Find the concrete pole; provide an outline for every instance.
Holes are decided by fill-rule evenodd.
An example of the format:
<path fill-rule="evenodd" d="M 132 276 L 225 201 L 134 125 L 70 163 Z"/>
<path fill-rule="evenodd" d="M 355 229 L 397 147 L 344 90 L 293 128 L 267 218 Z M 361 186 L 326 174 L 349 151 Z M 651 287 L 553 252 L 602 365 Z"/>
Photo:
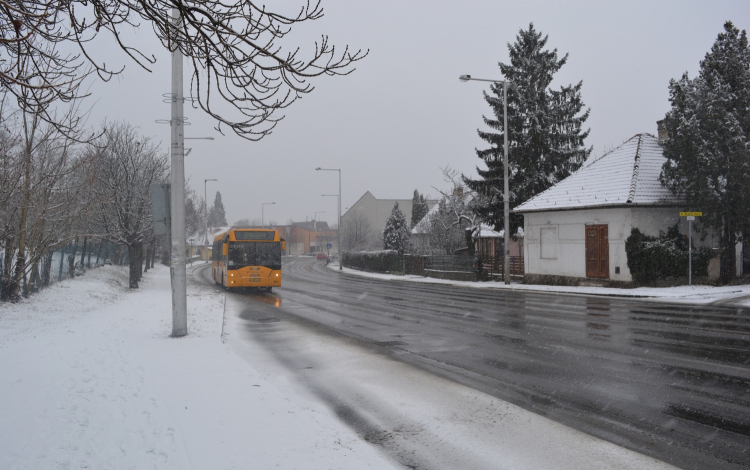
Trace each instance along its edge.
<path fill-rule="evenodd" d="M 173 38 L 172 65 L 172 83 L 171 132 L 171 228 L 171 261 L 170 266 L 172 285 L 172 308 L 173 324 L 172 337 L 179 337 L 187 335 L 186 293 L 185 217 L 184 196 L 185 188 L 184 165 L 183 62 L 183 56 L 177 44 L 176 34 Z M 176 29 L 180 22 L 180 14 L 178 9 L 173 8 L 173 23 Z"/>
<path fill-rule="evenodd" d="M 344 270 L 343 269 L 343 264 L 342 255 L 343 255 L 341 243 L 341 234 L 342 230 L 341 221 L 341 200 L 342 196 L 341 189 L 341 169 L 338 169 L 339 177 L 339 184 L 338 207 L 338 241 L 339 263 L 340 271 Z"/>
<path fill-rule="evenodd" d="M 504 268 L 504 282 L 506 285 L 510 284 L 510 269 L 509 230 L 509 184 L 508 155 L 508 134 L 507 87 L 508 81 L 504 79 L 503 84 L 504 118 Z"/>
<path fill-rule="evenodd" d="M 204 203 L 206 207 L 205 232 L 204 231 L 205 237 L 205 243 L 207 249 L 208 247 L 208 216 L 207 195 L 207 179 L 204 179 Z"/>

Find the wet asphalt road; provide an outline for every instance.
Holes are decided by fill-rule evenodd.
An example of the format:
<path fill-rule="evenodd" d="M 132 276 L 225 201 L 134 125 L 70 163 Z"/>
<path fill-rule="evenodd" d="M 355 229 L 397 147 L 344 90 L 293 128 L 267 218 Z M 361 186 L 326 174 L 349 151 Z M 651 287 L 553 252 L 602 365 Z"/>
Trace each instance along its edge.
<path fill-rule="evenodd" d="M 297 318 L 380 348 L 385 354 L 479 390 L 585 432 L 683 468 L 750 468 L 750 309 L 724 306 L 695 307 L 613 298 L 501 291 L 405 282 L 376 280 L 328 271 L 322 263 L 308 258 L 293 258 L 284 262 L 283 287 L 267 297 L 279 299 L 278 308 L 289 319 Z"/>

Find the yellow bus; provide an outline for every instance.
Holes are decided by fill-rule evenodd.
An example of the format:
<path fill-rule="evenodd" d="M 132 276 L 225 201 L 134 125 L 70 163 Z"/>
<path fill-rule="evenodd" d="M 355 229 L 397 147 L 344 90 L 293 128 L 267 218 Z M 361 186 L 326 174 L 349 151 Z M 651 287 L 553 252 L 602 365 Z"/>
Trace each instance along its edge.
<path fill-rule="evenodd" d="M 212 267 L 212 276 L 215 282 L 227 289 L 243 287 L 263 288 L 270 292 L 272 288 L 281 286 L 281 252 L 286 249 L 286 243 L 275 230 L 259 229 L 232 229 L 216 237 L 213 244 Z"/>

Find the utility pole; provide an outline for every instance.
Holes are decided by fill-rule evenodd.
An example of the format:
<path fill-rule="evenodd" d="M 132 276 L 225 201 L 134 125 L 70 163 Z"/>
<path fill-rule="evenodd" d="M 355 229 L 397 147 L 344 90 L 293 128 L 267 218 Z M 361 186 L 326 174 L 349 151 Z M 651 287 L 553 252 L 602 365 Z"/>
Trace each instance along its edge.
<path fill-rule="evenodd" d="M 187 335 L 186 291 L 185 217 L 184 196 L 185 191 L 184 164 L 184 141 L 183 58 L 179 45 L 178 35 L 174 33 L 172 41 L 172 88 L 171 95 L 172 99 L 170 124 L 171 128 L 171 238 L 170 269 L 172 285 L 172 310 L 173 324 L 172 337 L 179 337 Z M 180 13 L 178 8 L 172 8 L 174 32 L 178 30 L 180 22 Z"/>

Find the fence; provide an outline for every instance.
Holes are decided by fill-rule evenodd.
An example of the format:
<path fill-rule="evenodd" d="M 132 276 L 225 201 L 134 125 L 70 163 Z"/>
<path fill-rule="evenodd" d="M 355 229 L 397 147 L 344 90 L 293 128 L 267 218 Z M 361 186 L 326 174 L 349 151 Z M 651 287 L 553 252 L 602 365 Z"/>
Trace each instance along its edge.
<path fill-rule="evenodd" d="M 488 277 L 498 277 L 502 278 L 504 269 L 503 268 L 503 264 L 504 258 L 502 257 L 482 257 L 482 266 Z M 522 255 L 517 257 L 511 256 L 510 259 L 510 272 L 511 276 L 524 276 L 524 259 Z"/>
<path fill-rule="evenodd" d="M 27 266 L 26 275 L 22 278 L 20 294 L 26 296 L 52 284 L 63 280 L 86 268 L 98 267 L 106 263 L 112 256 L 120 251 L 115 249 L 114 245 L 104 241 L 89 241 L 85 243 L 70 243 L 49 251 L 35 264 Z M 7 275 L 6 271 L 4 250 L 0 250 L 0 285 L 3 285 L 3 276 Z"/>
<path fill-rule="evenodd" d="M 375 272 L 388 272 L 396 274 L 406 274 L 457 280 L 470 280 L 498 278 L 503 279 L 503 257 L 487 257 L 477 258 L 468 256 L 452 255 L 439 255 L 425 256 L 417 255 L 391 256 L 386 260 L 376 260 L 375 256 L 366 257 L 361 255 L 355 260 L 352 255 L 344 254 L 344 266 L 356 269 Z M 524 276 L 524 261 L 523 256 L 510 257 L 510 276 Z M 483 268 L 480 274 L 478 264 Z"/>

